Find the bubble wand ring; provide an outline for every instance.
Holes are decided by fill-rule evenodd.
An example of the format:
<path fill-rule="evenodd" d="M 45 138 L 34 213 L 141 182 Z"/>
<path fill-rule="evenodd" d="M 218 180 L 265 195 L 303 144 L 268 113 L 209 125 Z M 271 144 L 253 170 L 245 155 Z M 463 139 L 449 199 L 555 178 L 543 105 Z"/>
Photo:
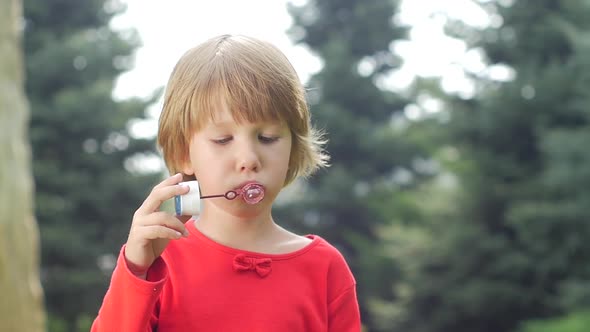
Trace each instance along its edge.
<path fill-rule="evenodd" d="M 242 187 L 243 188 L 228 191 L 224 194 L 216 195 L 201 196 L 200 199 L 214 198 L 223 197 L 228 200 L 232 200 L 239 196 L 241 196 L 244 201 L 249 204 L 256 204 L 261 201 L 264 197 L 264 189 L 261 185 L 254 183 L 249 183 Z"/>

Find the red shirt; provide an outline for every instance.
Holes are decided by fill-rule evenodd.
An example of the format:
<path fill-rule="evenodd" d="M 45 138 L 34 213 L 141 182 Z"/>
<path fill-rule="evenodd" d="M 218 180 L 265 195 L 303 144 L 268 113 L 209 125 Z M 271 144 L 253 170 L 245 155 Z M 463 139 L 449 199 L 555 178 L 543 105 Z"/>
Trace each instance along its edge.
<path fill-rule="evenodd" d="M 146 281 L 132 274 L 126 264 L 123 248 L 99 313 L 92 327 L 92 332 L 137 332 L 156 331 L 161 332 L 218 331 L 228 332 L 237 331 L 294 331 L 314 332 L 318 331 L 358 332 L 361 328 L 354 278 L 342 255 L 334 247 L 318 236 L 308 235 L 312 242 L 305 247 L 292 253 L 273 255 L 237 250 L 217 243 L 205 236 L 196 229 L 192 220 L 186 224 L 191 236 L 170 242 L 163 254 L 151 265 Z"/>

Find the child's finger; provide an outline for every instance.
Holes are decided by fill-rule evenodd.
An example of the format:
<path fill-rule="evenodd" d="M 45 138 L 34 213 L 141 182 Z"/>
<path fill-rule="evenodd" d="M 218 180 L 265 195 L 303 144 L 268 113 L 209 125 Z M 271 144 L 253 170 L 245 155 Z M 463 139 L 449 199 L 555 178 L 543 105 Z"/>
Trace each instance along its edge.
<path fill-rule="evenodd" d="M 156 212 L 150 214 L 143 217 L 138 221 L 134 227 L 141 227 L 157 225 L 164 226 L 170 228 L 179 232 L 185 235 L 188 235 L 188 231 L 183 223 L 175 217 L 166 212 Z"/>
<path fill-rule="evenodd" d="M 168 184 L 170 185 L 160 187 L 156 186 L 136 212 L 136 215 L 143 216 L 158 210 L 164 201 L 172 198 L 177 195 L 187 194 L 191 189 L 187 186 L 183 186 L 175 184 Z"/>
<path fill-rule="evenodd" d="M 175 230 L 164 226 L 156 225 L 151 225 L 149 226 L 145 226 L 140 228 L 136 230 L 136 235 L 144 239 L 150 240 L 163 239 L 168 239 L 172 240 L 181 238 L 182 234 Z"/>
<path fill-rule="evenodd" d="M 172 175 L 162 181 L 153 188 L 154 189 L 171 185 L 176 184 L 180 182 L 182 182 L 182 175 L 181 173 L 177 173 L 177 174 Z"/>

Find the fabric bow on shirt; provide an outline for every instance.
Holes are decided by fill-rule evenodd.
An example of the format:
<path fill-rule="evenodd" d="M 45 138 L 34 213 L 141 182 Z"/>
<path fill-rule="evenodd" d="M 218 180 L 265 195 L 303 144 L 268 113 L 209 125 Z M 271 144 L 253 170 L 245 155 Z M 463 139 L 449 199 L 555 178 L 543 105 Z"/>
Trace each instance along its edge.
<path fill-rule="evenodd" d="M 272 270 L 271 263 L 273 261 L 269 258 L 260 258 L 250 257 L 243 254 L 239 254 L 234 257 L 233 263 L 233 267 L 236 272 L 247 271 L 254 271 L 261 277 L 266 277 Z"/>

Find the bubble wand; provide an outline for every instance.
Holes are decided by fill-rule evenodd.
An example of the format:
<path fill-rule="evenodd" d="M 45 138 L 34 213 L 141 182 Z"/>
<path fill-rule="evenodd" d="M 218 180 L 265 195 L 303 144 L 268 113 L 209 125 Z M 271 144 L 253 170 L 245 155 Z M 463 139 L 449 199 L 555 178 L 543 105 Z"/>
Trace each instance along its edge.
<path fill-rule="evenodd" d="M 199 186 L 197 181 L 180 182 L 179 185 L 187 185 L 190 189 L 188 193 L 184 195 L 179 195 L 175 196 L 175 211 L 177 216 L 184 215 L 197 215 L 200 211 L 200 200 L 212 198 L 220 198 L 222 197 L 228 200 L 232 200 L 240 196 L 246 203 L 251 205 L 259 203 L 264 197 L 264 187 L 257 183 L 248 183 L 240 188 L 230 190 L 223 194 L 201 196 Z"/>

